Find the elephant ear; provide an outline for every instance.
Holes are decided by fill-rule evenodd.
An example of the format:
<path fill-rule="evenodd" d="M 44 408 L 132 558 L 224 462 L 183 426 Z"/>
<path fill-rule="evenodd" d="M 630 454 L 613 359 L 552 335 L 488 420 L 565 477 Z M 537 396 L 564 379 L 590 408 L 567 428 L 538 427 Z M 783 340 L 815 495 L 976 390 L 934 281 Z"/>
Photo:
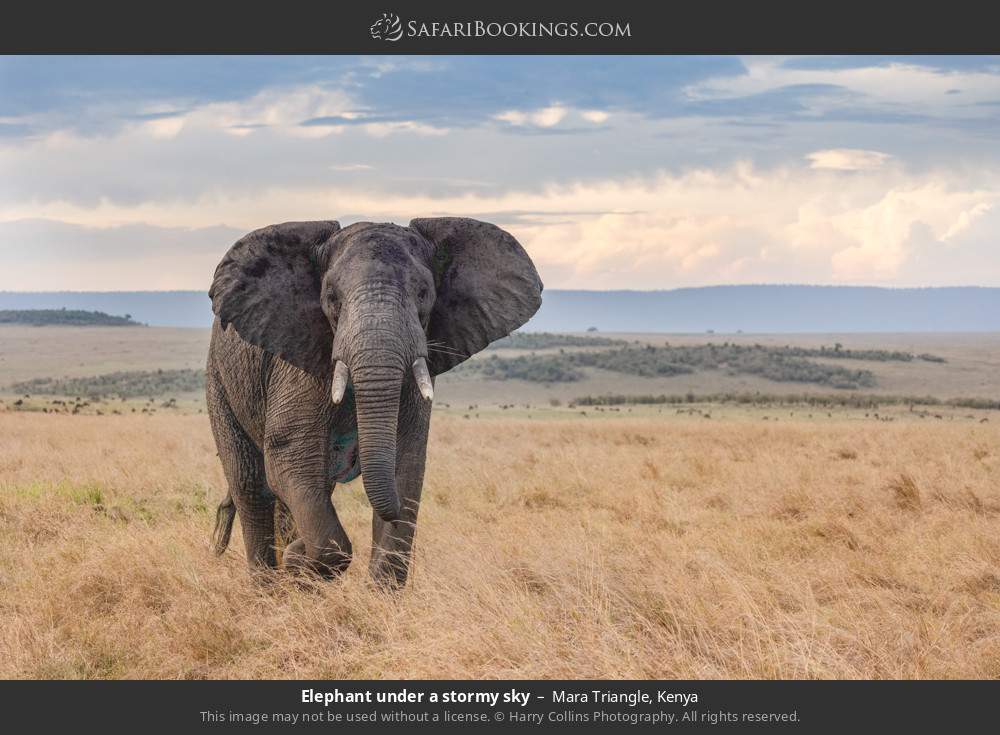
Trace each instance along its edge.
<path fill-rule="evenodd" d="M 330 324 L 321 308 L 320 294 L 322 273 L 317 266 L 317 249 L 341 228 L 337 221 L 310 222 L 292 222 L 270 226 L 251 232 L 233 245 L 217 267 L 209 294 L 214 312 L 224 328 L 231 323 L 241 338 L 318 377 L 329 373 L 333 334 Z"/>
<path fill-rule="evenodd" d="M 530 258 L 515 238 L 495 225 L 468 218 L 445 217 L 415 219 L 409 225 L 434 245 L 432 264 L 436 285 L 437 296 L 428 327 L 428 342 L 439 345 L 440 350 L 430 349 L 427 359 L 431 374 L 438 375 L 454 367 L 492 342 L 505 336 L 525 323 L 541 305 L 542 283 Z"/>

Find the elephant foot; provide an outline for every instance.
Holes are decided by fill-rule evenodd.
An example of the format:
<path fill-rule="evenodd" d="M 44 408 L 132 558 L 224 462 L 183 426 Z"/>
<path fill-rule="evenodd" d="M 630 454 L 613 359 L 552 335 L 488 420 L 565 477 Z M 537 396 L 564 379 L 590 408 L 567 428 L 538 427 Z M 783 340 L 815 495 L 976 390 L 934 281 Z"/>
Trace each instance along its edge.
<path fill-rule="evenodd" d="M 369 567 L 370 576 L 379 587 L 389 591 L 396 591 L 402 589 L 407 584 L 409 561 L 401 555 L 382 552 L 373 554 Z"/>
<path fill-rule="evenodd" d="M 335 547 L 329 547 L 322 550 L 318 557 L 311 556 L 307 553 L 305 540 L 299 537 L 285 548 L 283 555 L 283 565 L 286 570 L 318 576 L 324 579 L 330 579 L 340 575 L 349 567 L 352 559 L 352 551 L 349 545 L 346 550 Z"/>

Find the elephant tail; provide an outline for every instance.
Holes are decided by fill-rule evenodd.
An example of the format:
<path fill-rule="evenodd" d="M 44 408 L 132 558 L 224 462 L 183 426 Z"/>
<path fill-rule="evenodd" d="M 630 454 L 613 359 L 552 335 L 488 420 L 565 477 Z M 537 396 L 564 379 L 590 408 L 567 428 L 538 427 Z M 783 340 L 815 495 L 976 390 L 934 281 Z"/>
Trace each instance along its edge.
<path fill-rule="evenodd" d="M 227 493 L 226 497 L 218 507 L 215 526 L 212 536 L 213 550 L 216 555 L 222 555 L 228 546 L 236 513 L 236 509 L 231 494 Z"/>

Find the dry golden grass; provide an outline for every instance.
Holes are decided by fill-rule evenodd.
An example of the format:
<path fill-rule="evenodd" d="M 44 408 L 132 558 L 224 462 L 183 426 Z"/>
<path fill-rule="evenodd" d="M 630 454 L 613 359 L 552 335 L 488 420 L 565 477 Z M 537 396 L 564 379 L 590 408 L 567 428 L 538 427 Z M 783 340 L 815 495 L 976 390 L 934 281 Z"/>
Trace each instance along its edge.
<path fill-rule="evenodd" d="M 223 559 L 212 557 L 207 542 L 223 484 L 205 416 L 107 417 L 0 413 L 0 677 L 697 677 L 1000 677 L 1000 431 L 988 424 L 714 421 L 689 418 L 526 421 L 436 416 L 412 583 L 399 595 L 384 595 L 367 583 L 366 564 L 370 513 L 359 486 L 338 489 L 335 501 L 359 555 L 344 579 L 306 589 L 282 581 L 264 590 L 252 583 L 244 567 L 239 534 Z"/>

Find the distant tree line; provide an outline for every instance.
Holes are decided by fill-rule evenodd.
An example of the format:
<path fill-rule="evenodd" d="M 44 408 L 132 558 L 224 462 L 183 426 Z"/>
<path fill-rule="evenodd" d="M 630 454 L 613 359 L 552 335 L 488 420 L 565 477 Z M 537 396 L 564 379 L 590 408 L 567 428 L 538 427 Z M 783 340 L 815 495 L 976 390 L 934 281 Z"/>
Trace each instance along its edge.
<path fill-rule="evenodd" d="M 463 364 L 460 370 L 499 380 L 518 379 L 543 383 L 580 381 L 586 374 L 580 368 L 594 368 L 643 377 L 665 377 L 707 370 L 722 370 L 731 375 L 754 375 L 778 382 L 816 383 L 838 389 L 874 388 L 876 382 L 873 372 L 863 369 L 851 369 L 813 361 L 799 356 L 798 348 L 772 347 L 724 343 L 680 346 L 629 346 L 597 351 L 560 351 L 556 354 L 526 355 L 510 358 L 493 356 Z M 821 350 L 813 350 L 819 357 Z"/>
<path fill-rule="evenodd" d="M 129 314 L 122 316 L 117 316 L 98 311 L 60 309 L 0 310 L 0 324 L 14 324 L 34 326 L 66 325 L 71 326 L 142 326 L 139 322 L 134 321 Z"/>
<path fill-rule="evenodd" d="M 849 393 L 819 394 L 779 394 L 726 392 L 702 394 L 688 393 L 682 394 L 610 394 L 595 396 L 589 395 L 576 398 L 567 405 L 571 406 L 670 405 L 702 403 L 752 405 L 773 405 L 819 407 L 837 407 L 861 409 L 877 409 L 882 405 L 941 406 L 985 410 L 1000 410 L 1000 400 L 977 398 L 961 398 L 943 399 L 931 396 L 880 395 Z"/>
<path fill-rule="evenodd" d="M 867 361 L 893 361 L 910 362 L 916 359 L 925 361 L 942 363 L 946 362 L 945 358 L 926 353 L 916 354 L 903 351 L 893 351 L 873 349 L 863 350 L 844 349 L 840 343 L 836 343 L 832 348 L 823 346 L 817 349 L 787 346 L 780 348 L 786 355 L 800 357 L 815 357 L 841 359 L 851 359 Z"/>
<path fill-rule="evenodd" d="M 942 363 L 946 362 L 945 358 L 926 353 L 916 354 L 904 351 L 875 349 L 845 349 L 841 343 L 835 343 L 832 347 L 824 346 L 817 348 L 797 347 L 788 345 L 777 347 L 766 347 L 760 344 L 742 345 L 725 342 L 720 344 L 713 343 L 695 346 L 696 349 L 721 350 L 737 349 L 770 350 L 791 357 L 847 359 L 884 362 L 891 361 L 910 362 L 917 360 Z M 627 340 L 602 337 L 549 333 L 515 332 L 490 344 L 488 349 L 541 350 L 570 347 L 614 347 L 631 345 Z M 632 340 L 632 346 L 640 345 L 639 340 Z"/>
<path fill-rule="evenodd" d="M 535 350 L 563 347 L 603 347 L 628 344 L 625 340 L 597 337 L 547 333 L 513 332 L 508 336 L 495 341 L 489 345 L 488 349 L 512 349 Z"/>
<path fill-rule="evenodd" d="M 70 396 L 82 396 L 95 400 L 111 398 L 150 398 L 173 394 L 203 391 L 205 386 L 205 372 L 200 369 L 178 369 L 176 370 L 134 371 L 115 372 L 96 376 L 71 378 L 38 378 L 13 384 L 9 387 L 13 393 Z"/>

